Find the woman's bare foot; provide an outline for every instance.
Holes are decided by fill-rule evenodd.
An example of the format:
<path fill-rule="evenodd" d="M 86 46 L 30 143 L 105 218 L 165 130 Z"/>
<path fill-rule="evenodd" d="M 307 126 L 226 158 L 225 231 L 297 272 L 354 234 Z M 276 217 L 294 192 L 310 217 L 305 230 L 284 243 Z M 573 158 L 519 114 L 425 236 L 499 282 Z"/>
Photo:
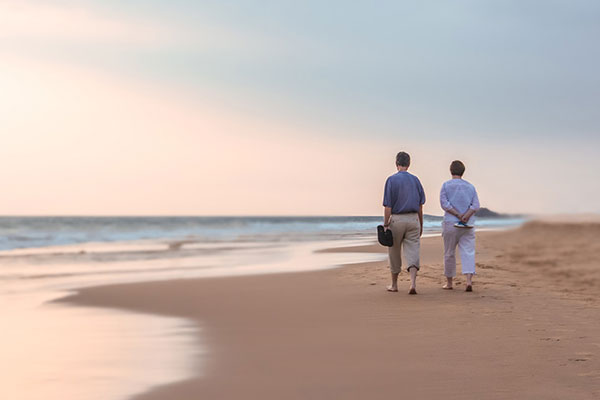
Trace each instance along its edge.
<path fill-rule="evenodd" d="M 466 278 L 466 287 L 465 291 L 468 292 L 472 292 L 472 280 L 473 274 L 469 273 L 470 274 L 465 274 Z"/>
<path fill-rule="evenodd" d="M 387 291 L 390 292 L 398 292 L 398 288 L 396 287 L 397 286 L 391 285 L 387 287 Z"/>
<path fill-rule="evenodd" d="M 451 285 L 446 284 L 441 287 L 445 290 L 453 290 L 453 286 Z"/>

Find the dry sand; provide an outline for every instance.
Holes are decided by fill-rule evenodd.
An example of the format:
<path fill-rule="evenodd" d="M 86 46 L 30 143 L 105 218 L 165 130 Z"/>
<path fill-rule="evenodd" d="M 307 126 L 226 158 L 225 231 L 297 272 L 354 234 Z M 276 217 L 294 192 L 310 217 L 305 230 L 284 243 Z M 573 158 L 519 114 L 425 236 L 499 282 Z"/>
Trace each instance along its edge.
<path fill-rule="evenodd" d="M 86 289 L 66 300 L 74 303 L 185 317 L 199 322 L 201 339 L 209 351 L 200 357 L 197 378 L 153 389 L 135 399 L 369 399 L 600 399 L 600 224 L 576 224 L 533 222 L 515 231 L 478 233 L 478 270 L 473 293 L 464 293 L 460 278 L 454 291 L 443 291 L 441 238 L 424 238 L 422 246 L 422 265 L 417 296 L 406 295 L 407 277 L 404 273 L 403 290 L 394 294 L 384 291 L 388 278 L 387 262 L 352 265 L 325 271 L 228 278 L 214 278 L 108 286 Z M 376 245 L 353 250 L 382 251 Z"/>

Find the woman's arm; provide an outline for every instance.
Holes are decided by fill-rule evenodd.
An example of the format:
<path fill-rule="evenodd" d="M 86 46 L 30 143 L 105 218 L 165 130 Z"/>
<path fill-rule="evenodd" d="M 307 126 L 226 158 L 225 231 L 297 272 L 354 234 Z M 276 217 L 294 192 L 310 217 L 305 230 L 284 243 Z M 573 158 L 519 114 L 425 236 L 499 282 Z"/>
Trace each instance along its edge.
<path fill-rule="evenodd" d="M 465 214 L 461 217 L 460 218 L 462 222 L 467 223 L 472 216 L 479 210 L 480 206 L 478 195 L 475 189 L 474 190 L 474 194 L 469 208 Z"/>
<path fill-rule="evenodd" d="M 463 215 L 462 215 L 454 208 L 450 202 L 445 189 L 445 186 L 443 185 L 440 192 L 440 204 L 442 209 L 450 214 L 455 216 L 460 219 L 462 219 Z"/>

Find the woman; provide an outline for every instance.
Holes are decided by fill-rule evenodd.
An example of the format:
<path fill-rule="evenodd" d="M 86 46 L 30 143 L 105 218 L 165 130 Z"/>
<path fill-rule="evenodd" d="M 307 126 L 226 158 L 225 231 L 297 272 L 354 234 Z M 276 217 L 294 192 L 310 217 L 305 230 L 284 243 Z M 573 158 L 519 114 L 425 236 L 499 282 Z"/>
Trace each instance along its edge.
<path fill-rule="evenodd" d="M 462 268 L 462 272 L 466 277 L 466 292 L 472 292 L 472 277 L 475 273 L 475 240 L 474 215 L 480 206 L 476 190 L 472 184 L 462 179 L 466 167 L 461 161 L 455 160 L 450 165 L 451 180 L 446 181 L 442 186 L 440 194 L 441 207 L 445 212 L 442 233 L 444 244 L 444 273 L 448 281 L 442 288 L 449 290 L 453 289 L 453 279 L 456 274 L 456 247 L 458 246 L 460 253 Z"/>

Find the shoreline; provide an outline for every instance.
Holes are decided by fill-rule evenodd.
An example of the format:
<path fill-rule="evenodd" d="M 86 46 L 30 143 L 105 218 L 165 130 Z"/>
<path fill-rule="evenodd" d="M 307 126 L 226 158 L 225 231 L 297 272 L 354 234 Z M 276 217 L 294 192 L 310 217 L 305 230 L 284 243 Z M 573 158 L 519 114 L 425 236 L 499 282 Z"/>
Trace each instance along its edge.
<path fill-rule="evenodd" d="M 209 350 L 197 362 L 202 366 L 192 379 L 154 388 L 133 398 L 138 400 L 246 397 L 252 399 L 286 398 L 290 399 L 321 398 L 381 399 L 399 394 L 425 399 L 443 396 L 450 399 L 561 398 L 587 399 L 600 394 L 599 328 L 595 323 L 600 316 L 596 283 L 572 291 L 565 282 L 552 282 L 566 270 L 540 270 L 544 265 L 543 251 L 555 251 L 555 257 L 573 257 L 551 243 L 541 247 L 555 228 L 572 229 L 556 224 L 534 223 L 514 231 L 478 233 L 478 274 L 475 278 L 475 293 L 469 294 L 460 291 L 462 278 L 457 279 L 457 289 L 450 292 L 441 290 L 441 241 L 436 237 L 422 239 L 422 268 L 418 284 L 419 296 L 406 296 L 403 290 L 408 274 L 400 275 L 401 293 L 391 294 L 384 291 L 388 278 L 387 261 L 354 264 L 327 270 L 248 276 L 124 284 L 86 288 L 59 301 L 79 305 L 114 308 L 137 312 L 182 317 L 202 327 L 201 341 Z M 579 243 L 592 233 L 600 232 L 600 225 L 591 224 L 572 239 Z M 583 276 L 588 281 L 596 282 L 598 270 L 590 267 Z M 515 269 L 514 255 L 519 255 L 529 271 Z M 383 248 L 374 246 L 360 246 L 362 251 L 377 252 Z M 348 251 L 342 247 L 327 252 Z M 589 247 L 595 251 L 593 236 Z"/>

